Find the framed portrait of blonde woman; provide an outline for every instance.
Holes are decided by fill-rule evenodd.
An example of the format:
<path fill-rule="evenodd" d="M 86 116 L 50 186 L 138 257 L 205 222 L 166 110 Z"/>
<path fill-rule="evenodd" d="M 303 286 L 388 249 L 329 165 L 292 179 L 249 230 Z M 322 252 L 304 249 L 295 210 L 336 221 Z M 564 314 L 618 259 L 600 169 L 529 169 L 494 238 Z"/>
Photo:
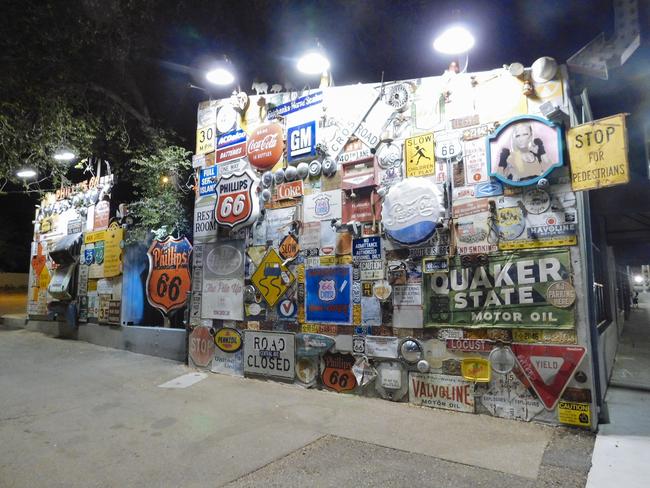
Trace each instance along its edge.
<path fill-rule="evenodd" d="M 514 186 L 528 186 L 537 184 L 540 180 L 547 177 L 555 168 L 563 166 L 563 143 L 561 126 L 541 117 L 528 115 L 511 118 L 492 134 L 486 137 L 486 152 L 489 175 L 495 177 L 506 184 Z"/>

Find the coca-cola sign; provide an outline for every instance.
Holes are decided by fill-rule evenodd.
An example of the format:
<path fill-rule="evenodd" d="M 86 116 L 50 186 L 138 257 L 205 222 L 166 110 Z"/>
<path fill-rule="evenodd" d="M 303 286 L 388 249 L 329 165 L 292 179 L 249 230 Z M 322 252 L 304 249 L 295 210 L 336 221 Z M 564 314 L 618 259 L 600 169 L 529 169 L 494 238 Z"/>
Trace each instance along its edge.
<path fill-rule="evenodd" d="M 272 168 L 280 159 L 283 153 L 283 130 L 281 125 L 277 123 L 265 124 L 254 129 L 250 135 L 247 145 L 247 156 L 249 161 L 252 166 L 260 170 L 267 170 Z"/>

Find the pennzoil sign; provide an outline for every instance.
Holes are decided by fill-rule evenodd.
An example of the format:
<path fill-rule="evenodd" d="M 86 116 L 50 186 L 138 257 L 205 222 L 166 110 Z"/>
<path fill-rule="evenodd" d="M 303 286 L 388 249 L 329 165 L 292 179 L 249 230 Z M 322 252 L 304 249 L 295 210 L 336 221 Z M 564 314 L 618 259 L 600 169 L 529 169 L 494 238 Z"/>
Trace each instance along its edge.
<path fill-rule="evenodd" d="M 187 295 L 191 288 L 190 261 L 192 246 L 185 237 L 176 239 L 171 236 L 162 241 L 154 240 L 148 250 L 149 270 L 146 287 L 148 300 L 151 305 L 166 314 L 185 305 Z"/>

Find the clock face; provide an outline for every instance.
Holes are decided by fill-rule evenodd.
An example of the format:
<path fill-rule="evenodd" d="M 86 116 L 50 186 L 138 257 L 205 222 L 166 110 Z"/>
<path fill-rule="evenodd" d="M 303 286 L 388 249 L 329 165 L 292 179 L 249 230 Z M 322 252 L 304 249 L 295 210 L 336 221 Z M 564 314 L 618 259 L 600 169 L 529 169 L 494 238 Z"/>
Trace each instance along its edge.
<path fill-rule="evenodd" d="M 226 133 L 232 131 L 235 127 L 237 118 L 237 114 L 235 110 L 230 106 L 224 105 L 219 110 L 217 114 L 217 118 L 216 122 L 217 128 L 220 133 Z"/>

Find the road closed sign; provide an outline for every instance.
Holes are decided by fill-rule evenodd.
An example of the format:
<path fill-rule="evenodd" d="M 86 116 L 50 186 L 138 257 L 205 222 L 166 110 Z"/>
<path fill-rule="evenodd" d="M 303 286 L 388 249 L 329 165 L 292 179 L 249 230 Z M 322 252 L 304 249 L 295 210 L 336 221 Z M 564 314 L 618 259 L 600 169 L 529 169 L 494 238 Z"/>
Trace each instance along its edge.
<path fill-rule="evenodd" d="M 567 133 L 567 144 L 570 157 L 571 173 L 571 184 L 574 191 L 589 190 L 629 183 L 629 170 L 627 140 L 627 133 L 624 113 L 613 116 L 601 119 L 569 129 Z"/>
<path fill-rule="evenodd" d="M 289 379 L 294 379 L 295 363 L 294 333 L 271 332 L 246 330 L 244 334 L 244 373 L 249 374 Z"/>

